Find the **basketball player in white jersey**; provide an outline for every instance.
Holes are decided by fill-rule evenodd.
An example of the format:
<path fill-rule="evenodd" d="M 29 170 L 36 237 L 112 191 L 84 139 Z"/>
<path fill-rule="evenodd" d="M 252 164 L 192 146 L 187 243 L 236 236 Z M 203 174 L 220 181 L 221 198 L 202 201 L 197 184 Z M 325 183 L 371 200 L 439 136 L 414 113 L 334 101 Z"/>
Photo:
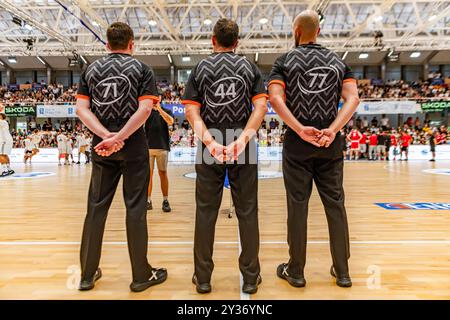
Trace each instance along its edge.
<path fill-rule="evenodd" d="M 42 137 L 38 130 L 36 128 L 31 135 L 30 137 L 33 149 L 32 150 L 32 156 L 37 155 L 35 154 L 39 153 L 39 146 L 42 139 Z"/>
<path fill-rule="evenodd" d="M 88 131 L 85 133 L 86 141 L 86 145 L 85 154 L 87 159 L 86 160 L 86 164 L 89 164 L 91 160 L 91 156 L 92 140 L 92 136 Z"/>
<path fill-rule="evenodd" d="M 6 119 L 6 115 L 2 113 L 0 115 L 0 163 L 2 172 L 0 175 L 2 177 L 8 176 L 14 174 L 14 171 L 10 167 L 10 160 L 9 156 L 12 150 L 13 144 L 13 139 L 10 133 L 9 129 L 9 125 Z"/>
<path fill-rule="evenodd" d="M 31 160 L 33 155 L 33 151 L 34 147 L 31 138 L 31 136 L 26 136 L 26 137 L 24 140 L 24 149 L 25 147 L 24 154 L 24 163 L 26 164 L 28 160 L 31 165 Z"/>
<path fill-rule="evenodd" d="M 68 161 L 68 157 L 66 152 L 67 148 L 67 138 L 61 130 L 58 133 L 57 137 L 58 157 L 58 163 L 60 167 L 61 165 L 61 158 L 64 158 L 64 164 L 66 165 Z"/>
<path fill-rule="evenodd" d="M 77 164 L 80 164 L 80 162 L 82 152 L 84 154 L 86 159 L 86 163 L 88 163 L 89 162 L 88 157 L 86 153 L 87 141 L 85 136 L 83 132 L 79 132 L 76 137 L 76 140 L 78 152 L 78 160 Z"/>
<path fill-rule="evenodd" d="M 66 143 L 66 151 L 67 157 L 66 155 L 67 163 L 68 164 L 75 164 L 75 162 L 73 156 L 73 142 L 72 137 L 70 133 L 66 133 L 67 142 Z M 70 161 L 69 159 L 71 159 L 71 163 Z"/>

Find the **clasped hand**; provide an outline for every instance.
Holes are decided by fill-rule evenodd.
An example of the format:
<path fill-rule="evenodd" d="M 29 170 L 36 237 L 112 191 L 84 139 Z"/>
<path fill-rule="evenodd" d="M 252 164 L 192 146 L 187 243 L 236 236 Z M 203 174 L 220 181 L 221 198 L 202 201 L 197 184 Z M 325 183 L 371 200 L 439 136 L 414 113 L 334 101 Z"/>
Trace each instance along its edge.
<path fill-rule="evenodd" d="M 99 155 L 105 157 L 107 157 L 116 152 L 120 151 L 124 146 L 124 141 L 118 138 L 118 133 L 112 133 L 110 132 L 103 140 L 103 141 L 98 144 L 94 147 L 95 152 Z"/>
<path fill-rule="evenodd" d="M 110 132 L 103 140 L 103 141 L 98 144 L 94 147 L 95 152 L 101 156 L 106 157 L 110 156 L 112 154 L 121 150 L 124 146 L 125 145 L 124 140 L 119 138 L 118 133 Z M 153 110 L 154 110 L 161 113 L 162 109 L 159 103 L 153 105 Z"/>
<path fill-rule="evenodd" d="M 245 150 L 246 146 L 245 141 L 241 138 L 239 138 L 227 146 L 220 144 L 214 140 L 207 145 L 207 148 L 212 156 L 220 162 L 236 161 L 241 153 Z"/>
<path fill-rule="evenodd" d="M 336 136 L 336 134 L 332 129 L 328 128 L 320 130 L 313 127 L 307 126 L 302 129 L 298 134 L 304 141 L 308 142 L 317 147 L 323 147 L 328 148 L 334 140 Z"/>

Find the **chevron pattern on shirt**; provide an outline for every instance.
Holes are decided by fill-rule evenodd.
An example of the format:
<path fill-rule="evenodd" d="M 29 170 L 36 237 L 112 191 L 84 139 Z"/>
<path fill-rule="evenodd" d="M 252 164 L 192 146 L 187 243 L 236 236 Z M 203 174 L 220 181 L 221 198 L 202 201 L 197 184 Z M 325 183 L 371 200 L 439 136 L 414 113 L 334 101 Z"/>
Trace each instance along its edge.
<path fill-rule="evenodd" d="M 93 62 L 86 71 L 86 80 L 90 89 L 92 101 L 91 109 L 99 119 L 128 119 L 135 113 L 138 107 L 138 90 L 142 76 L 142 66 L 141 62 L 130 56 L 124 55 L 109 55 Z"/>
<path fill-rule="evenodd" d="M 199 94 L 202 98 L 202 106 L 201 115 L 205 123 L 218 124 L 225 122 L 236 122 L 248 120 L 252 110 L 252 89 L 256 76 L 251 62 L 245 57 L 240 56 L 233 53 L 216 53 L 206 58 L 200 62 L 195 70 L 195 80 L 198 86 L 198 90 Z"/>
<path fill-rule="evenodd" d="M 284 69 L 286 73 L 286 104 L 296 118 L 314 121 L 315 120 L 332 120 L 337 116 L 339 100 L 341 96 L 342 86 L 346 66 L 339 56 L 333 52 L 323 47 L 315 48 L 299 47 L 289 52 L 286 57 Z"/>

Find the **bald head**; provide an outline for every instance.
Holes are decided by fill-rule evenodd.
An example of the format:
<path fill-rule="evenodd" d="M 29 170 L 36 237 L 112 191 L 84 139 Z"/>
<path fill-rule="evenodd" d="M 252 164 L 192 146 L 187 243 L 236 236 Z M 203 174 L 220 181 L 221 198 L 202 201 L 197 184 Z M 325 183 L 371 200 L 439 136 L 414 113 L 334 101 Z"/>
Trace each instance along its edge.
<path fill-rule="evenodd" d="M 311 10 L 305 10 L 300 13 L 294 20 L 293 27 L 297 45 L 300 43 L 300 37 L 302 41 L 315 41 L 320 27 L 319 19 L 319 15 L 315 11 Z"/>

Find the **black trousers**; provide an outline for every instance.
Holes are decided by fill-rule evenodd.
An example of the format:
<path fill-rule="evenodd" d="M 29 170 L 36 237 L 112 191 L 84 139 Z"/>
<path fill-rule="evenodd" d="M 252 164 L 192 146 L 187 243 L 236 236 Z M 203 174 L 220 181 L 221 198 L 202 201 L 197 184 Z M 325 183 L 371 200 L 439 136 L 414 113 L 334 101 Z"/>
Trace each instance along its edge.
<path fill-rule="evenodd" d="M 256 146 L 251 141 L 244 152 L 247 161 L 229 164 L 206 164 L 199 157 L 195 166 L 197 176 L 196 183 L 196 216 L 194 242 L 194 256 L 195 274 L 200 284 L 210 282 L 214 266 L 213 258 L 212 260 L 215 232 L 215 227 L 222 199 L 225 175 L 227 168 L 231 190 L 231 194 L 239 224 L 240 241 L 242 250 L 239 259 L 239 266 L 245 282 L 255 284 L 260 271 L 259 254 L 258 197 L 258 171 L 256 159 L 250 153 L 249 149 L 256 150 Z M 198 149 L 205 155 L 205 145 Z"/>
<path fill-rule="evenodd" d="M 149 163 L 145 133 L 140 129 L 126 141 L 125 147 L 119 152 L 107 157 L 101 157 L 93 151 L 92 156 L 92 170 L 90 186 L 88 196 L 87 214 L 85 220 L 82 238 L 80 255 L 82 279 L 92 279 L 99 265 L 104 231 L 107 216 L 121 176 L 123 176 L 123 193 L 126 209 L 126 223 L 128 247 L 132 270 L 133 281 L 140 282 L 147 280 L 151 274 L 151 267 L 147 260 L 148 235 L 146 213 L 147 190 L 149 181 Z M 100 141 L 99 137 L 94 137 L 93 147 Z"/>
<path fill-rule="evenodd" d="M 283 173 L 285 186 L 287 194 L 288 220 L 288 238 L 290 260 L 289 265 L 289 271 L 294 274 L 303 275 L 306 259 L 307 231 L 308 204 L 312 190 L 313 180 L 316 185 L 325 210 L 329 231 L 330 246 L 333 264 L 338 275 L 348 275 L 348 260 L 350 256 L 348 223 L 344 203 L 342 139 L 337 135 L 335 140 L 329 148 L 318 148 L 301 139 L 293 131 L 287 130 L 283 151 Z"/>

